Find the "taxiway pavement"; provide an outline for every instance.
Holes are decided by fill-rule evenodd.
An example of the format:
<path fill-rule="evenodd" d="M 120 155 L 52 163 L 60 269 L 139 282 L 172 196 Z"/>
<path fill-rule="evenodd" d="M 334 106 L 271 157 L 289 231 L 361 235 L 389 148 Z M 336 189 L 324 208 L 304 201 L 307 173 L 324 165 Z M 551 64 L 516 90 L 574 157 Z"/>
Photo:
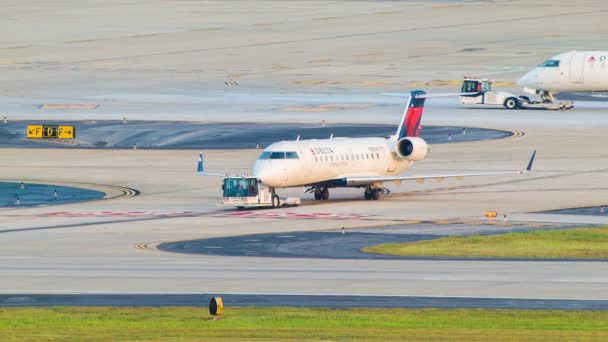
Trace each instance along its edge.
<path fill-rule="evenodd" d="M 60 140 L 26 139 L 26 126 L 33 124 L 30 120 L 0 124 L 0 148 L 12 147 L 29 148 L 71 148 L 130 149 L 134 147 L 148 149 L 195 149 L 199 150 L 218 149 L 245 149 L 264 148 L 277 141 L 299 139 L 327 139 L 331 136 L 338 137 L 385 137 L 395 134 L 396 125 L 350 124 L 328 124 L 320 123 L 298 124 L 284 124 L 268 123 L 261 125 L 257 123 L 221 123 L 154 121 L 104 121 L 68 122 L 75 127 L 76 138 L 68 141 Z M 431 144 L 465 142 L 505 138 L 515 134 L 507 131 L 469 127 L 426 126 L 421 131 L 421 137 Z M 43 121 L 36 124 L 57 125 L 66 123 L 55 121 Z"/>
<path fill-rule="evenodd" d="M 558 310 L 608 310 L 608 300 L 570 300 L 499 298 L 434 297 L 386 296 L 313 295 L 274 295 L 252 294 L 208 294 L 204 293 L 176 294 L 159 293 L 155 294 L 23 294 L 0 295 L 0 307 L 89 306 L 142 307 L 176 306 L 207 307 L 212 297 L 220 296 L 226 307 L 246 307 L 250 306 L 261 307 L 308 307 L 331 308 L 468 308 Z"/>
<path fill-rule="evenodd" d="M 169 253 L 145 247 L 151 244 L 243 235 L 376 227 L 429 220 L 469 221 L 481 219 L 484 211 L 493 209 L 515 221 L 585 224 L 608 224 L 602 216 L 537 214 L 533 212 L 565 208 L 600 206 L 608 201 L 607 104 L 577 100 L 574 111 L 509 111 L 498 108 L 461 108 L 454 99 L 428 99 L 422 125 L 477 127 L 524 133 L 506 139 L 433 145 L 427 160 L 416 164 L 409 173 L 440 173 L 448 171 L 510 170 L 524 168 L 532 150 L 539 151 L 533 173 L 525 175 L 389 185 L 393 193 L 379 201 L 365 201 L 358 189 L 332 190 L 329 202 L 316 202 L 304 195 L 303 206 L 277 211 L 289 217 L 264 217 L 265 210 L 255 217 L 235 217 L 232 211 L 215 206 L 221 188 L 218 179 L 195 176 L 196 152 L 177 150 L 0 149 L 0 176 L 3 181 L 73 185 L 114 194 L 103 200 L 38 208 L 0 209 L 0 293 L 20 296 L 54 294 L 148 294 L 252 293 L 263 294 L 409 296 L 431 303 L 438 297 L 481 298 L 510 298 L 514 300 L 608 300 L 608 262 L 393 260 L 233 257 Z M 472 3 L 455 1 L 411 2 L 325 2 L 320 6 L 297 2 L 146 3 L 93 2 L 53 6 L 40 11 L 40 3 L 21 2 L 4 10 L 11 34 L 0 37 L 0 65 L 5 83 L 0 101 L 0 119 L 16 120 L 147 120 L 217 122 L 364 124 L 396 125 L 405 99 L 388 95 L 416 89 L 455 92 L 464 74 L 476 74 L 502 81 L 507 90 L 525 70 L 567 47 L 574 49 L 595 49 L 606 33 L 602 30 L 607 9 L 603 1 L 544 1 L 529 3 L 524 13 L 520 2 Z M 255 150 L 205 150 L 208 171 L 248 172 L 259 151 Z M 301 196 L 303 189 L 287 189 L 282 195 Z M 175 21 L 163 20 L 171 12 Z M 41 24 L 54 29 L 39 31 Z M 299 219 L 293 213 L 312 217 Z"/>

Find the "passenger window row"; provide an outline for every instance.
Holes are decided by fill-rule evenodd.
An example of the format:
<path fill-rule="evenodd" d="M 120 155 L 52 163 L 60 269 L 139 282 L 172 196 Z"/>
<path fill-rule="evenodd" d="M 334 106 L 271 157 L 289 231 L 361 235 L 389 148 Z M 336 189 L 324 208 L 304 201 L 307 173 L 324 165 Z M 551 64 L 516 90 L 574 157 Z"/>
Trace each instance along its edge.
<path fill-rule="evenodd" d="M 380 159 L 379 153 L 358 153 L 354 154 L 339 154 L 335 155 L 323 155 L 314 157 L 316 162 L 325 162 L 359 160 Z"/>

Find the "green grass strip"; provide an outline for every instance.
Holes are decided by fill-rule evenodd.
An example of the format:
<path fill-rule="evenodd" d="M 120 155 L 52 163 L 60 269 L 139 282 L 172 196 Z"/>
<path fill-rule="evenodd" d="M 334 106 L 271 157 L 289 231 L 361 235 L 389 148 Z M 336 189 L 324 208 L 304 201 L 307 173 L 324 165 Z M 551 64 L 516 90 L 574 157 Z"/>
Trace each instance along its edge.
<path fill-rule="evenodd" d="M 211 322 L 206 308 L 119 308 L 97 307 L 53 307 L 49 308 L 0 308 L 0 341 L 152 341 L 169 340 L 188 341 L 211 340 L 247 341 L 264 339 L 277 340 L 404 341 L 608 341 L 608 312 L 600 311 L 495 310 L 489 309 L 339 309 L 285 308 L 227 308 L 221 320 Z"/>
<path fill-rule="evenodd" d="M 531 231 L 482 236 L 452 237 L 446 237 L 438 239 L 408 243 L 396 243 L 382 244 L 364 248 L 362 252 L 404 256 L 443 256 L 447 257 L 496 258 L 540 258 L 597 259 L 608 258 L 608 226 L 598 228 L 585 228 Z"/>

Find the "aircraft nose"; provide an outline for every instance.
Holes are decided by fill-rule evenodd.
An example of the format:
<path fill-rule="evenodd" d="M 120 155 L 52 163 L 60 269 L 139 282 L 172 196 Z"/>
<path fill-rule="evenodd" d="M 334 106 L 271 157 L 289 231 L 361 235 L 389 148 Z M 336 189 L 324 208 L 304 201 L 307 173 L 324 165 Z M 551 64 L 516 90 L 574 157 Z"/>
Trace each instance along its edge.
<path fill-rule="evenodd" d="M 268 178 L 269 174 L 268 167 L 265 167 L 265 165 L 263 165 L 261 161 L 256 161 L 253 168 L 252 173 L 252 175 L 260 180 L 263 180 L 264 178 Z"/>
<path fill-rule="evenodd" d="M 285 170 L 273 166 L 268 164 L 261 162 L 254 164 L 253 174 L 257 179 L 268 186 L 273 186 L 277 187 L 283 185 L 285 180 L 286 176 Z"/>
<path fill-rule="evenodd" d="M 517 81 L 517 84 L 522 87 L 534 87 L 535 85 L 536 76 L 536 72 L 535 70 L 531 70 L 523 76 Z"/>
<path fill-rule="evenodd" d="M 267 165 L 261 161 L 260 162 L 256 162 L 252 171 L 253 175 L 254 176 L 259 180 L 264 183 L 272 182 L 275 177 L 274 178 L 274 173 L 275 173 L 273 169 L 270 165 Z"/>

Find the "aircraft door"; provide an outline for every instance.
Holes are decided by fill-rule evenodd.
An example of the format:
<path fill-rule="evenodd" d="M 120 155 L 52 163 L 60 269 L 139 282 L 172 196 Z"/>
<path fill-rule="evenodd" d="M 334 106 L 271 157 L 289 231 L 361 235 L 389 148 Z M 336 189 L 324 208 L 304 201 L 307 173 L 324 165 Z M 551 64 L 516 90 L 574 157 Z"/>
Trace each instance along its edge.
<path fill-rule="evenodd" d="M 584 73 L 585 57 L 583 53 L 575 53 L 572 57 L 570 63 L 570 71 L 569 69 L 570 77 L 570 81 L 573 83 L 584 83 Z"/>
<path fill-rule="evenodd" d="M 308 182 L 311 174 L 314 160 L 312 155 L 306 150 L 301 147 L 297 147 L 297 151 L 299 155 L 299 159 L 297 165 L 297 170 L 296 168 L 297 176 L 298 180 L 304 182 Z"/>

